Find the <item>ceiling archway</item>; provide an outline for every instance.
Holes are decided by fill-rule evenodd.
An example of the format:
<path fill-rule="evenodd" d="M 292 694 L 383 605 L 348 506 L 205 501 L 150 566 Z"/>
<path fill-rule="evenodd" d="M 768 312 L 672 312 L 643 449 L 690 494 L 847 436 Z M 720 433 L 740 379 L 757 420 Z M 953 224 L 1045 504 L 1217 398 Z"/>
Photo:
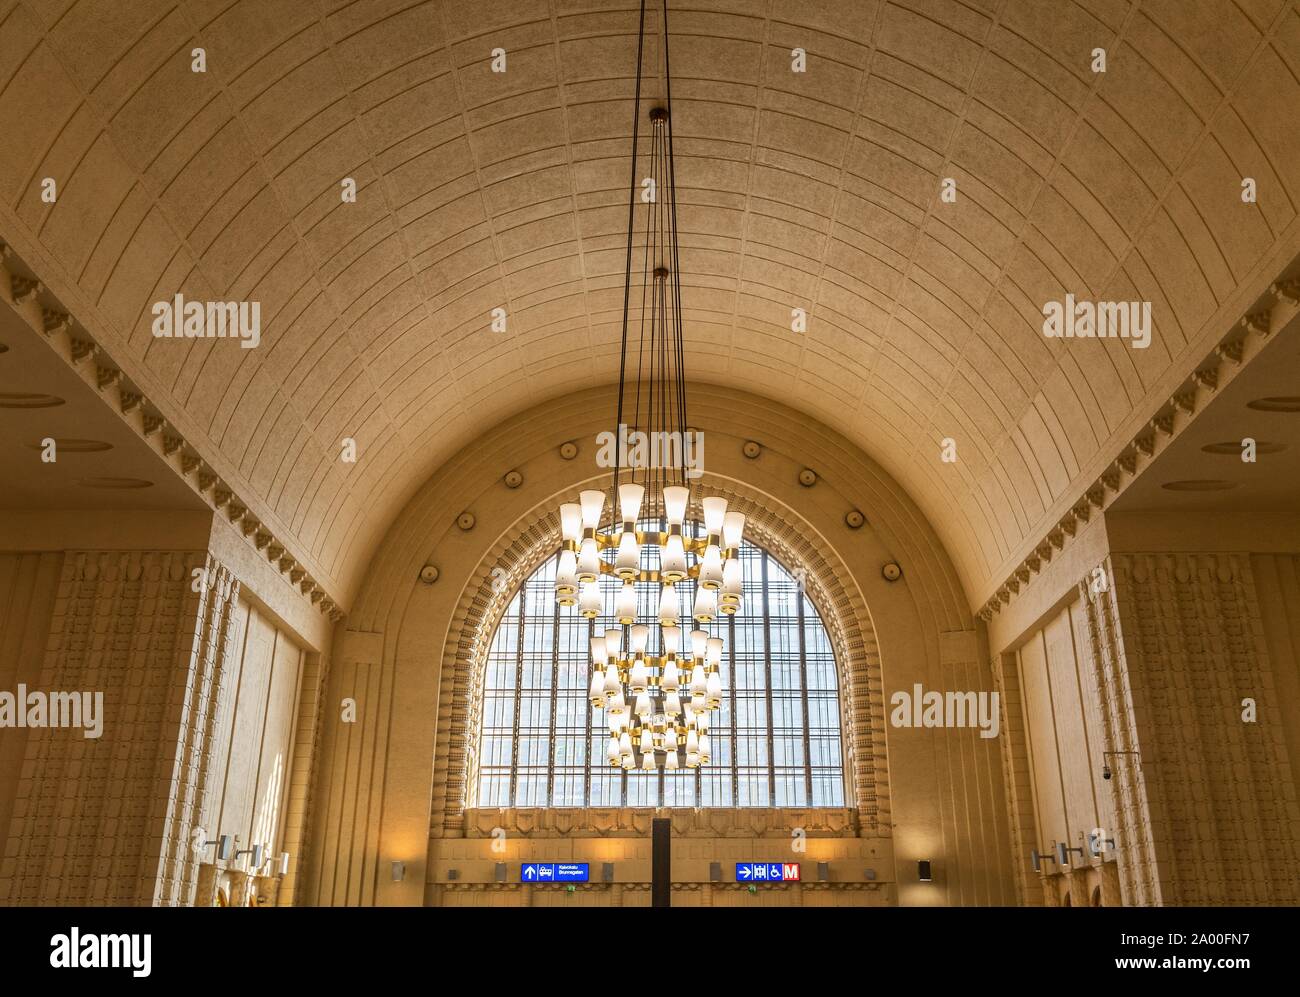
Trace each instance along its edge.
<path fill-rule="evenodd" d="M 460 0 L 282 3 L 0 3 L 0 155 L 0 236 L 39 267 L 47 285 L 333 595 L 348 605 L 373 546 L 421 481 L 486 427 L 544 400 L 617 378 L 636 6 L 626 0 Z M 673 85 L 686 341 L 696 380 L 737 385 L 803 409 L 859 445 L 910 491 L 949 547 L 973 605 L 980 602 L 1113 451 L 1191 369 L 1207 341 L 1300 250 L 1300 136 L 1289 110 L 1300 104 L 1300 11 L 1283 0 L 1030 2 L 1026 0 L 755 3 L 696 0 L 673 10 Z M 1147 351 L 1116 341 L 1044 339 L 1040 305 L 1065 294 L 1152 302 L 1155 334 Z M 262 346 L 152 338 L 149 305 L 174 296 L 262 302 Z M 358 463 L 339 461 L 344 437 L 358 441 Z M 1242 203 L 1242 177 L 1257 181 L 1258 203 Z M 807 332 L 790 331 L 791 309 L 808 311 Z M 806 49 L 807 72 L 791 72 L 791 49 Z M 507 72 L 492 73 L 491 49 L 506 49 Z M 939 461 L 944 438 L 957 442 L 958 462 Z M 508 332 L 491 331 L 495 307 L 507 309 Z M 1093 49 L 1107 49 L 1106 72 L 1092 72 Z M 44 178 L 57 180 L 56 203 L 41 199 Z M 357 180 L 356 203 L 340 198 L 346 177 Z M 956 180 L 956 201 L 940 199 L 943 179 Z M 205 49 L 206 72 L 191 71 L 196 47 Z"/>

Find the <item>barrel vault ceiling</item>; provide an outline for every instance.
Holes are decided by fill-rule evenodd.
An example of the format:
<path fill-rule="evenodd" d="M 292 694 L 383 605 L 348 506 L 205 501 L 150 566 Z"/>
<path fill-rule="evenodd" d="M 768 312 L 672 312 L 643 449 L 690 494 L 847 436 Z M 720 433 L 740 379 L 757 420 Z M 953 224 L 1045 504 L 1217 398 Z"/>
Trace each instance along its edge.
<path fill-rule="evenodd" d="M 631 0 L 131 0 L 0 0 L 0 233 L 74 316 L 345 606 L 377 538 L 421 481 L 489 425 L 535 403 L 617 378 L 636 9 Z M 693 377 L 784 400 L 843 432 L 908 488 L 949 546 L 973 604 L 980 602 L 1234 320 L 1300 249 L 1300 10 L 1289 0 L 673 0 L 670 19 L 685 332 Z M 1152 301 L 1155 334 L 1146 351 L 1115 341 L 1045 339 L 1041 306 L 1063 296 Z M 224 340 L 155 340 L 149 307 L 180 292 L 188 298 L 261 301 L 262 346 L 245 351 Z M 358 440 L 358 463 L 339 460 L 342 438 Z M 1255 178 L 1259 202 L 1242 203 L 1241 178 Z M 807 332 L 791 332 L 791 309 L 807 309 Z M 939 461 L 942 439 L 957 441 L 957 463 Z M 807 50 L 807 72 L 791 71 L 791 49 Z M 41 200 L 43 178 L 57 179 L 56 203 Z M 340 197 L 344 177 L 357 180 L 356 204 Z M 506 73 L 492 72 L 492 49 L 507 51 Z M 193 48 L 205 48 L 207 72 L 192 72 Z M 942 179 L 956 179 L 956 202 L 940 199 Z M 507 309 L 507 332 L 490 329 L 496 307 Z M 1106 72 L 1092 72 L 1093 49 L 1107 50 Z"/>

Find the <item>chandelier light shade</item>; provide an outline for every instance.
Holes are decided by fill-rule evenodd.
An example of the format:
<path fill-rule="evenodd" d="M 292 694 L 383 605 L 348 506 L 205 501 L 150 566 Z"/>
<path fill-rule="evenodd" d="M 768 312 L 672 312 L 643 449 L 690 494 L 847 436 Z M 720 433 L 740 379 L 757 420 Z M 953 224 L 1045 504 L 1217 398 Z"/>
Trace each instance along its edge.
<path fill-rule="evenodd" d="M 594 621 L 605 613 L 600 577 L 617 580 L 612 612 L 615 625 L 591 634 L 589 696 L 593 710 L 603 710 L 608 724 L 607 762 L 626 770 L 674 772 L 710 762 L 709 717 L 721 707 L 723 640 L 702 628 L 740 609 L 744 577 L 738 556 L 746 518 L 717 496 L 693 497 L 688 456 L 692 440 L 687 417 L 675 181 L 667 3 L 660 8 L 653 55 L 648 54 L 645 0 L 641 0 L 638 38 L 619 388 L 613 437 L 620 441 L 606 490 L 582 490 L 578 501 L 560 505 L 561 545 L 555 585 L 556 602 Z M 642 100 L 643 70 L 648 57 L 662 60 L 648 75 L 664 82 L 663 100 Z M 642 157 L 642 114 L 649 122 L 649 153 Z M 625 468 L 623 440 L 646 441 L 633 448 Z M 633 318 L 634 290 L 642 296 L 639 313 Z M 643 614 L 645 589 L 655 593 Z"/>

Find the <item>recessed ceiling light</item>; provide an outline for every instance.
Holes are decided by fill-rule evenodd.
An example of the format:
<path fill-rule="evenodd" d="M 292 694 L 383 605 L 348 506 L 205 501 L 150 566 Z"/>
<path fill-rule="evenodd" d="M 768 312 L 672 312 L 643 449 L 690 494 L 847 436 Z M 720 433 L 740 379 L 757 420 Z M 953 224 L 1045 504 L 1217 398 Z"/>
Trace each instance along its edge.
<path fill-rule="evenodd" d="M 1229 441 L 1220 443 L 1211 444 L 1201 447 L 1202 451 L 1211 454 L 1231 455 L 1239 457 L 1243 451 L 1242 441 Z M 1281 452 L 1286 449 L 1286 444 L 1258 441 L 1254 445 L 1257 454 L 1269 454 Z"/>
<path fill-rule="evenodd" d="M 1248 408 L 1259 411 L 1274 412 L 1285 412 L 1289 413 L 1300 412 L 1300 396 L 1274 396 L 1256 399 L 1246 404 Z"/>
<path fill-rule="evenodd" d="M 113 448 L 112 444 L 103 441 L 84 439 L 76 439 L 54 438 L 57 451 L 61 453 L 90 453 L 107 451 Z M 46 449 L 42 443 L 28 443 L 27 448 L 34 450 L 41 450 Z"/>
<path fill-rule="evenodd" d="M 101 489 L 123 490 L 140 489 L 148 488 L 153 486 L 153 482 L 141 479 L 118 477 L 95 477 L 80 479 L 78 483 L 83 487 Z"/>
<path fill-rule="evenodd" d="M 1162 484 L 1162 488 L 1173 491 L 1195 492 L 1208 491 L 1223 491 L 1237 487 L 1237 483 L 1216 479 L 1190 479 L 1167 482 Z"/>
<path fill-rule="evenodd" d="M 56 396 L 45 394 L 0 392 L 0 408 L 25 409 L 31 409 L 55 407 L 65 404 L 65 400 Z"/>

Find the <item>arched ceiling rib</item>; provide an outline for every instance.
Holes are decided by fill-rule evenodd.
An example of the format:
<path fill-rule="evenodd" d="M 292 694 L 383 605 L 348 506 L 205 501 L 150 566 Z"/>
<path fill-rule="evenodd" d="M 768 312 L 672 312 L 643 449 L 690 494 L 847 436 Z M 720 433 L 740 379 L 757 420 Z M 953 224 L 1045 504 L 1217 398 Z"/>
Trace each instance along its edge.
<path fill-rule="evenodd" d="M 375 540 L 421 480 L 489 423 L 563 392 L 616 379 L 636 7 L 628 0 L 317 0 L 297 3 L 9 0 L 0 13 L 0 237 L 47 266 L 69 307 L 231 483 L 297 548 L 292 552 L 346 604 Z M 687 345 L 696 377 L 783 398 L 846 434 L 910 489 L 951 550 L 975 605 L 1114 447 L 1120 425 L 1153 404 L 1172 370 L 1185 374 L 1216 313 L 1297 253 L 1300 188 L 1300 10 L 1286 0 L 1078 0 L 769 2 L 695 0 L 673 4 L 673 89 Z M 1042 303 L 1064 295 L 1153 302 L 1155 338 L 1144 352 L 1115 341 L 1047 341 L 1040 332 Z M 151 338 L 149 306 L 180 291 L 190 298 L 261 300 L 263 346 Z M 358 464 L 339 461 L 341 438 L 358 440 Z M 1241 202 L 1241 177 L 1257 179 L 1259 203 Z M 789 331 L 793 307 L 809 310 L 807 333 Z M 491 332 L 490 312 L 508 308 L 508 333 Z M 341 178 L 357 179 L 357 203 L 341 203 Z M 58 203 L 41 201 L 42 178 L 58 179 Z M 807 49 L 807 73 L 789 71 L 793 47 Z M 939 462 L 943 438 L 957 441 L 958 463 Z M 491 72 L 490 51 L 507 49 L 507 73 Z M 206 49 L 207 73 L 191 72 L 192 47 Z M 1090 71 L 1093 48 L 1107 49 L 1107 72 Z M 956 203 L 939 199 L 943 177 L 957 180 Z"/>

